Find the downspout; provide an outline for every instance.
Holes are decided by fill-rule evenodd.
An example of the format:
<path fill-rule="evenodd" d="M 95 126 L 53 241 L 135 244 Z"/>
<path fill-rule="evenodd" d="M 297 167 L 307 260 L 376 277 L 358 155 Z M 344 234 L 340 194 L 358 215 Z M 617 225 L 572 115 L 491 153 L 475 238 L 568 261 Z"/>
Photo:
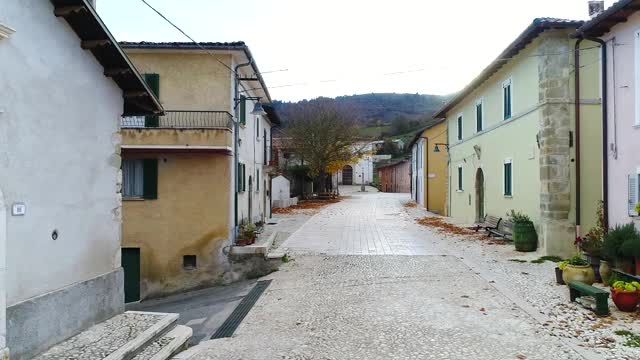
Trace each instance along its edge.
<path fill-rule="evenodd" d="M 580 79 L 580 45 L 584 38 L 580 38 L 575 42 L 574 59 L 574 75 L 575 79 L 574 84 L 575 88 L 574 92 L 575 96 L 574 102 L 575 112 L 575 147 L 576 189 L 575 204 L 576 208 L 575 223 L 575 236 L 577 240 L 581 235 L 581 178 L 580 173 L 581 175 L 580 140 Z"/>
<path fill-rule="evenodd" d="M 252 65 L 254 59 L 250 59 L 249 62 L 236 65 L 234 69 L 235 83 L 234 100 L 234 114 L 235 118 L 234 125 L 234 176 L 235 174 L 234 182 L 236 185 L 234 191 L 234 243 L 235 241 L 236 229 L 239 224 L 238 213 L 238 199 L 239 195 L 238 188 L 238 177 L 239 155 L 238 153 L 239 149 L 239 123 L 240 119 L 239 114 L 239 90 L 240 82 L 238 72 L 239 68 Z"/>
<path fill-rule="evenodd" d="M 606 42 L 599 38 L 590 37 L 580 33 L 579 38 L 595 42 L 599 44 L 601 48 L 601 69 L 602 115 L 602 186 L 603 216 L 605 229 L 608 229 L 609 220 L 608 217 L 608 146 L 608 108 L 607 63 L 607 51 Z M 576 95 L 576 102 L 579 102 L 579 91 Z M 579 71 L 579 67 L 576 66 L 576 76 Z M 577 191 L 578 194 L 577 199 L 579 196 L 579 191 Z M 578 213 L 578 209 L 576 209 L 576 213 Z M 579 178 L 579 173 L 576 177 Z"/>

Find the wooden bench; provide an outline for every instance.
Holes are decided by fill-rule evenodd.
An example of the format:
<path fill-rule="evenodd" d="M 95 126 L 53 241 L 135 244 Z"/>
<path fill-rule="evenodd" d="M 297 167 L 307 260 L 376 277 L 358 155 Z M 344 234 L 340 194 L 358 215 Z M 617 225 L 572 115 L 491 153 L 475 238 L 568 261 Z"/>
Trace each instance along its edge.
<path fill-rule="evenodd" d="M 501 223 L 502 219 L 494 216 L 486 215 L 484 221 L 481 223 L 474 225 L 473 229 L 477 232 L 482 229 L 487 231 L 488 232 L 493 229 L 497 229 Z"/>
<path fill-rule="evenodd" d="M 596 302 L 596 306 L 595 313 L 598 315 L 609 315 L 609 308 L 608 303 L 609 293 L 603 290 L 584 283 L 580 281 L 573 281 L 568 284 L 570 291 L 570 298 L 573 303 L 578 297 L 585 296 L 593 296 Z"/>
<path fill-rule="evenodd" d="M 511 222 L 507 221 L 502 221 L 499 226 L 494 229 L 487 229 L 490 235 L 494 235 L 498 237 L 501 237 L 505 239 L 512 239 L 513 225 Z"/>

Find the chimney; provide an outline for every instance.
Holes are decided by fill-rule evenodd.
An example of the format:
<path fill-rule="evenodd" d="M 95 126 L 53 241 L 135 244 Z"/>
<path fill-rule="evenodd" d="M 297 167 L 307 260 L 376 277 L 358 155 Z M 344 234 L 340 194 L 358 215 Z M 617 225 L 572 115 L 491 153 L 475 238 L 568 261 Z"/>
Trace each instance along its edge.
<path fill-rule="evenodd" d="M 604 1 L 596 0 L 589 0 L 588 3 L 589 15 L 592 19 L 598 15 L 604 11 Z"/>

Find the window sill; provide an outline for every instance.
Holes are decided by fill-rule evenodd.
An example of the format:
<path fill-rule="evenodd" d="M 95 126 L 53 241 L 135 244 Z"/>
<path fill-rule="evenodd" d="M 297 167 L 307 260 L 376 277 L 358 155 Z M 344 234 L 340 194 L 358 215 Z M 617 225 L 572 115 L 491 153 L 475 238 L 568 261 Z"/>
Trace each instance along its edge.
<path fill-rule="evenodd" d="M 145 199 L 144 198 L 132 197 L 123 197 L 122 200 L 125 201 L 145 201 Z"/>
<path fill-rule="evenodd" d="M 633 128 L 638 129 L 640 129 L 640 124 L 637 124 L 633 125 Z"/>
<path fill-rule="evenodd" d="M 513 198 L 513 195 L 504 195 L 504 198 Z"/>
<path fill-rule="evenodd" d="M 463 190 L 456 190 L 457 193 L 462 193 L 465 191 Z"/>

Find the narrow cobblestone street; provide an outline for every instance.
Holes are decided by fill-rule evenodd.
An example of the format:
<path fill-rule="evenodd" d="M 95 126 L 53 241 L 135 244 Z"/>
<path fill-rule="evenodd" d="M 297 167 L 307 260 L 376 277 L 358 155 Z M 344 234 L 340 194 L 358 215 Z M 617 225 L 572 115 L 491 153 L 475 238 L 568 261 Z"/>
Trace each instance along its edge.
<path fill-rule="evenodd" d="M 559 336 L 543 324 L 548 318 L 517 293 L 518 286 L 509 287 L 509 279 L 500 277 L 501 270 L 494 273 L 481 262 L 486 258 L 491 263 L 489 254 L 477 247 L 470 249 L 477 257 L 462 255 L 471 245 L 462 246 L 446 236 L 414 223 L 417 209 L 404 208 L 403 204 L 409 201 L 409 194 L 367 193 L 350 192 L 343 201 L 324 208 L 305 223 L 280 246 L 291 254 L 292 260 L 278 271 L 264 278 L 273 282 L 231 338 L 204 341 L 194 348 L 180 355 L 180 359 L 535 359 L 600 359 L 605 357 L 576 345 L 575 341 Z M 531 273 L 546 271 L 553 265 L 513 264 L 531 267 Z"/>

